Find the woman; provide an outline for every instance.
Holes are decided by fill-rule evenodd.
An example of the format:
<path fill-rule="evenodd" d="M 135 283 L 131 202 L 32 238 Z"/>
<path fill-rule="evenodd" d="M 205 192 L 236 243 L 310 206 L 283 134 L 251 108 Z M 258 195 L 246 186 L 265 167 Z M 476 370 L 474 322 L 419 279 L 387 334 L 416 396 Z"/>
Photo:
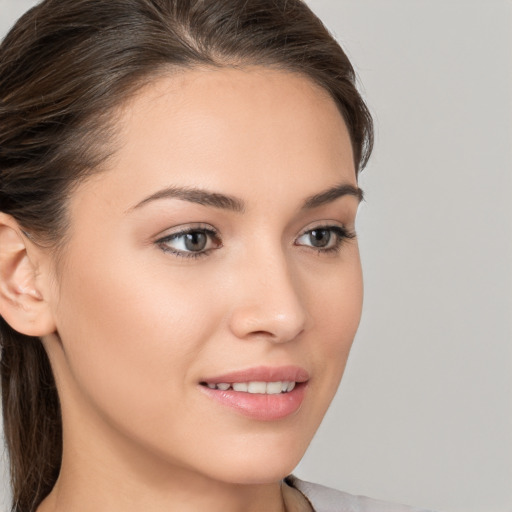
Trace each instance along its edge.
<path fill-rule="evenodd" d="M 0 50 L 0 295 L 4 428 L 10 454 L 14 511 L 205 511 L 405 510 L 286 478 L 301 458 L 337 389 L 360 317 L 363 285 L 353 223 L 362 194 L 356 181 L 373 145 L 371 118 L 354 85 L 354 72 L 344 53 L 302 1 L 250 0 L 46 0 L 24 16 L 4 40 Z"/>

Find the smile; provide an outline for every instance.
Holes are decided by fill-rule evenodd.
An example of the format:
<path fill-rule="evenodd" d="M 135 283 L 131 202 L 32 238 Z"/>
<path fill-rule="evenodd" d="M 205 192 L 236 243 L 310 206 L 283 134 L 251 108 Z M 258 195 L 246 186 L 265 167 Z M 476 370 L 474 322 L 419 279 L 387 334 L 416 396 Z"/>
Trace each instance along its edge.
<path fill-rule="evenodd" d="M 296 381 L 278 381 L 274 382 L 254 381 L 247 382 L 223 383 L 202 383 L 210 389 L 215 389 L 223 391 L 232 390 L 238 392 L 242 392 L 254 394 L 265 394 L 272 395 L 291 392 L 296 386 Z"/>
<path fill-rule="evenodd" d="M 262 421 L 274 421 L 281 420 L 294 415 L 299 411 L 307 393 L 310 375 L 304 368 L 293 366 L 269 367 L 262 366 L 205 378 L 200 381 L 199 389 L 211 400 L 219 405 L 251 419 Z"/>

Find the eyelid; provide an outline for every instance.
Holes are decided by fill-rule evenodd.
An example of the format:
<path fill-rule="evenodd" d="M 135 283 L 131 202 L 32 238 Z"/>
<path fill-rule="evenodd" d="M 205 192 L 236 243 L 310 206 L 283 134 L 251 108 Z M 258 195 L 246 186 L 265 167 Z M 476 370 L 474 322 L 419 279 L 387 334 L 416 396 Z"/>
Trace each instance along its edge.
<path fill-rule="evenodd" d="M 355 237 L 356 235 L 354 228 L 351 225 L 350 227 L 343 223 L 339 221 L 333 220 L 323 220 L 308 224 L 305 228 L 302 229 L 297 237 L 299 237 L 311 231 L 320 229 L 341 230 L 347 236 L 351 238 Z"/>
<path fill-rule="evenodd" d="M 210 224 L 199 222 L 192 222 L 190 223 L 186 223 L 163 230 L 153 237 L 156 243 L 157 242 L 162 239 L 170 238 L 170 237 L 197 230 L 198 231 L 202 231 L 200 230 L 215 232 L 213 233 L 218 234 L 218 230 Z"/>

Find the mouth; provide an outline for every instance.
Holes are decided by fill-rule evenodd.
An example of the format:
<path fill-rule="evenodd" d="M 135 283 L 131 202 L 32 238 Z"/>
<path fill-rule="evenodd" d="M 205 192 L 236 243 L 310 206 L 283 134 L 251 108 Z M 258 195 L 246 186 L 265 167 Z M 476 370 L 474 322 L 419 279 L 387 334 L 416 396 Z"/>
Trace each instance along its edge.
<path fill-rule="evenodd" d="M 254 394 L 261 394 L 274 395 L 291 392 L 297 384 L 295 381 L 277 381 L 273 382 L 257 381 L 249 381 L 247 382 L 221 383 L 200 382 L 200 384 L 209 388 L 210 389 L 215 389 L 223 391 L 234 390 L 232 391 Z"/>
<path fill-rule="evenodd" d="M 309 379 L 309 375 L 304 369 L 292 366 L 275 368 L 261 367 L 231 373 L 216 377 L 207 378 L 198 383 L 204 394 L 215 402 L 249 418 L 264 421 L 270 421 L 281 420 L 298 412 L 305 397 Z"/>

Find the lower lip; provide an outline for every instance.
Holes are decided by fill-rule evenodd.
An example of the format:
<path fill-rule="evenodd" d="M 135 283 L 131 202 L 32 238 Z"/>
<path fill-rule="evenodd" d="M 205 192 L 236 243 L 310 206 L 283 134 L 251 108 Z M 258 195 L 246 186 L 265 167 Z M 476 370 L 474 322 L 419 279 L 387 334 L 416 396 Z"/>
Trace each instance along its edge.
<path fill-rule="evenodd" d="M 233 409 L 239 413 L 252 419 L 263 421 L 274 421 L 282 419 L 294 414 L 298 411 L 304 399 L 307 382 L 297 383 L 294 389 L 290 392 L 277 394 L 253 394 L 246 392 L 238 392 L 231 389 L 224 391 L 216 389 L 211 389 L 205 386 L 200 386 L 202 391 L 211 398 L 224 405 Z"/>

